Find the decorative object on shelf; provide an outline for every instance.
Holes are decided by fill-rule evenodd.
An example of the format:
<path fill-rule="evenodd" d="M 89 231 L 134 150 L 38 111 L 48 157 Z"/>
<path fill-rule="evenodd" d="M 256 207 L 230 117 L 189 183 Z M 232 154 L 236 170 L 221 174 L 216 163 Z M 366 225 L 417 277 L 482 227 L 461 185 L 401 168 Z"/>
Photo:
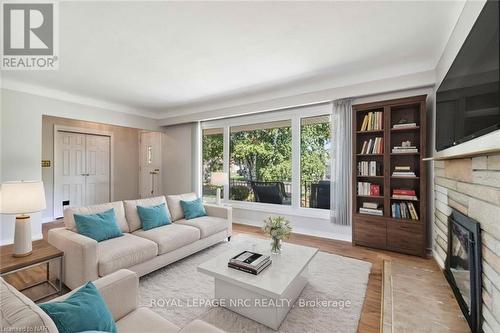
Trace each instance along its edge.
<path fill-rule="evenodd" d="M 211 184 L 215 186 L 217 186 L 216 200 L 216 204 L 220 206 L 222 202 L 221 201 L 221 187 L 228 185 L 229 185 L 228 174 L 224 172 L 213 172 L 211 175 Z"/>
<path fill-rule="evenodd" d="M 418 149 L 416 146 L 412 145 L 411 141 L 407 140 L 408 141 L 403 141 L 401 144 L 401 146 L 394 146 L 392 150 L 392 153 L 418 153 Z"/>
<path fill-rule="evenodd" d="M 39 181 L 15 181 L 3 183 L 0 189 L 0 214 L 16 214 L 14 241 L 14 248 L 13 257 L 23 257 L 32 254 L 32 244 L 30 216 L 26 214 L 39 212 L 46 208 L 45 194 L 44 189 L 43 182 Z"/>
<path fill-rule="evenodd" d="M 417 127 L 417 123 L 413 122 L 409 122 L 407 119 L 400 119 L 397 124 L 395 124 L 393 125 L 393 129 L 400 129 L 409 128 L 413 128 Z"/>
<path fill-rule="evenodd" d="M 271 247 L 271 252 L 275 254 L 281 253 L 281 241 L 288 238 L 290 236 L 292 229 L 290 221 L 281 216 L 277 216 L 275 217 L 269 217 L 264 220 L 264 224 L 263 229 L 264 233 L 272 238 Z"/>

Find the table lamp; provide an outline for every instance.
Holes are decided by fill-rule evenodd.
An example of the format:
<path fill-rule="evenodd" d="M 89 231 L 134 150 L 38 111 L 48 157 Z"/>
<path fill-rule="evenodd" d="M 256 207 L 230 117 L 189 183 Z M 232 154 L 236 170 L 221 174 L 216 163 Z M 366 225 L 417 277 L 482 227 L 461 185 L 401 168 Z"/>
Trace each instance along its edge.
<path fill-rule="evenodd" d="M 211 184 L 217 186 L 216 203 L 217 205 L 221 205 L 221 186 L 229 185 L 228 176 L 228 174 L 224 172 L 213 172 L 211 175 Z"/>
<path fill-rule="evenodd" d="M 17 214 L 16 218 L 14 240 L 14 257 L 23 257 L 32 254 L 32 246 L 30 216 L 28 214 L 41 211 L 46 208 L 45 196 L 43 182 L 39 181 L 15 181 L 13 182 L 6 182 L 1 185 L 0 190 L 0 214 Z"/>

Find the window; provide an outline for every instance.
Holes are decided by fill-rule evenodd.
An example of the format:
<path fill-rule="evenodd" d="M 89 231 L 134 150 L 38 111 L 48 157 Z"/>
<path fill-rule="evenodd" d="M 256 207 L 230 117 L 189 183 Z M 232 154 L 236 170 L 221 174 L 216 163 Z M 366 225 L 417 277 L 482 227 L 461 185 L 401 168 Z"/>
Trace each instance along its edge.
<path fill-rule="evenodd" d="M 301 207 L 325 209 L 330 209 L 330 147 L 331 143 L 330 122 L 330 116 L 325 115 L 305 118 L 301 118 L 301 143 L 300 147 L 301 183 L 300 189 L 301 193 Z"/>
<path fill-rule="evenodd" d="M 292 141 L 291 120 L 277 121 L 230 127 L 230 186 L 229 199 L 240 201 L 249 201 L 287 205 L 291 204 L 292 155 Z"/>
<path fill-rule="evenodd" d="M 202 182 L 203 186 L 202 191 L 204 200 L 209 201 L 215 201 L 217 187 L 210 184 L 210 177 L 213 172 L 219 172 L 223 171 L 223 128 L 217 128 L 215 129 L 204 129 L 202 133 Z"/>
<path fill-rule="evenodd" d="M 331 104 L 323 104 L 264 113 L 207 121 L 202 123 L 202 155 L 200 166 L 203 176 L 203 195 L 206 200 L 215 200 L 217 187 L 211 185 L 210 175 L 214 172 L 224 171 L 228 174 L 229 184 L 225 187 L 224 199 L 231 202 L 237 207 L 245 207 L 278 213 L 300 214 L 325 219 L 329 218 L 331 177 L 330 157 L 331 135 Z M 269 205 L 282 205 L 273 207 Z"/>

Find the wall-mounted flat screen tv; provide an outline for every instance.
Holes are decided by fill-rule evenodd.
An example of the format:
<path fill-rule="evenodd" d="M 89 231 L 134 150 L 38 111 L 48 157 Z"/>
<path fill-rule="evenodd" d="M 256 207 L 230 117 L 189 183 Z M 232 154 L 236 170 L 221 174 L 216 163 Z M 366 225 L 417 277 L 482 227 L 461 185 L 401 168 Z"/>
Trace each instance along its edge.
<path fill-rule="evenodd" d="M 483 8 L 479 16 L 445 77 L 437 91 L 436 98 L 436 150 L 439 151 L 462 143 L 491 132 L 500 129 L 500 78 L 499 33 L 500 1 L 488 1 Z"/>

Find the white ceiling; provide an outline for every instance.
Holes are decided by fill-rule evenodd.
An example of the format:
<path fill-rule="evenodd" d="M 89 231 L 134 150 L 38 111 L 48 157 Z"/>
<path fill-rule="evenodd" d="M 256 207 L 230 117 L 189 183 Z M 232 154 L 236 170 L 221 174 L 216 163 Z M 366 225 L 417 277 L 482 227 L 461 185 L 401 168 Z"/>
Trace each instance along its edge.
<path fill-rule="evenodd" d="M 442 1 L 388 2 L 117 2 L 60 2 L 60 66 L 58 71 L 7 71 L 2 73 L 7 82 L 59 90 L 71 94 L 104 101 L 136 110 L 143 110 L 145 115 L 163 116 L 176 115 L 191 106 L 218 102 L 222 100 L 297 84 L 309 85 L 314 79 L 363 80 L 402 75 L 434 69 L 463 7 L 463 2 Z"/>

